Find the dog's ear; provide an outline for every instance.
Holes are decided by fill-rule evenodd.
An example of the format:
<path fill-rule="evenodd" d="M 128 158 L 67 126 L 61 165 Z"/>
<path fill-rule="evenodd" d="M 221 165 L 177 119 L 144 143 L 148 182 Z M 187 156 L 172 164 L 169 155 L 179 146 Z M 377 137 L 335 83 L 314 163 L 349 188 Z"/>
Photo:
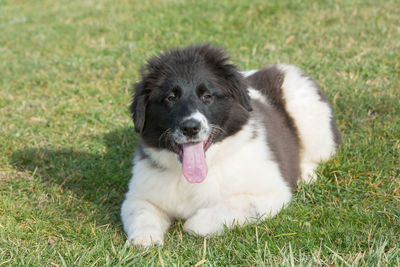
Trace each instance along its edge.
<path fill-rule="evenodd" d="M 216 75 L 221 87 L 226 89 L 228 94 L 241 104 L 248 112 L 252 111 L 250 99 L 247 88 L 247 84 L 244 78 L 240 73 L 236 65 L 229 63 L 229 58 L 221 48 L 215 47 L 208 44 L 192 47 L 193 49 L 197 49 L 199 54 L 203 56 L 209 68 L 213 70 Z"/>
<path fill-rule="evenodd" d="M 242 90 L 240 90 L 239 101 L 242 106 L 249 112 L 253 110 L 252 108 L 250 99 L 247 88 L 242 88 Z"/>
<path fill-rule="evenodd" d="M 247 89 L 247 85 L 242 75 L 236 72 L 233 78 L 234 86 L 236 89 L 235 95 L 240 104 L 249 112 L 253 110 L 251 104 L 250 97 Z"/>
<path fill-rule="evenodd" d="M 134 128 L 136 132 L 141 133 L 143 131 L 145 123 L 146 111 L 148 99 L 148 94 L 147 90 L 145 90 L 144 82 L 142 81 L 140 82 L 135 84 L 134 87 L 134 92 L 135 90 L 133 101 L 130 107 L 131 112 L 134 123 Z"/>

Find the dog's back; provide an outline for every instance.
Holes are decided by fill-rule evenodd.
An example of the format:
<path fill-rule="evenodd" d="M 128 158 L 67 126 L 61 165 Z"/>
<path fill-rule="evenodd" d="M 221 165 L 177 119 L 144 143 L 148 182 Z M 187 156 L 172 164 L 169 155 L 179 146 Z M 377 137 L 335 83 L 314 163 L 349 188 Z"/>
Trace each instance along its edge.
<path fill-rule="evenodd" d="M 285 138 L 280 137 L 279 140 L 284 140 L 287 144 L 281 144 L 281 148 L 297 142 L 299 148 L 298 152 L 300 164 L 301 179 L 307 182 L 315 180 L 315 175 L 314 171 L 318 164 L 322 161 L 328 160 L 336 151 L 340 142 L 340 135 L 328 100 L 315 81 L 298 68 L 294 66 L 282 64 L 278 64 L 256 71 L 244 73 L 251 88 L 256 90 L 266 97 L 268 103 L 274 107 L 281 115 L 284 121 L 284 128 L 280 135 L 285 135 L 286 128 L 294 134 L 297 140 L 293 140 L 293 137 Z M 281 171 L 288 172 L 290 177 L 295 176 L 295 170 L 290 170 L 294 167 L 290 162 L 284 161 L 288 167 L 286 168 L 281 168 Z M 293 151 L 288 158 L 292 159 L 296 157 Z M 265 114 L 266 118 L 271 114 Z M 279 152 L 277 155 L 279 161 Z"/>

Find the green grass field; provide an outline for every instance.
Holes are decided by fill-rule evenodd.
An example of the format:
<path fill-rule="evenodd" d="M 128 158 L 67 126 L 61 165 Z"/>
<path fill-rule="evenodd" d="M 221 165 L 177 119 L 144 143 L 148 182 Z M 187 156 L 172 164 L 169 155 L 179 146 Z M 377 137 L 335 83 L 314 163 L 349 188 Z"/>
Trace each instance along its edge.
<path fill-rule="evenodd" d="M 272 1 L 181 1 L 41 0 L 0 0 L 0 265 L 28 266 L 172 266 L 268 266 L 272 265 L 293 266 L 400 266 L 400 15 L 400 0 Z M 270 63 L 283 62 L 298 65 L 318 81 L 332 102 L 344 142 L 337 156 L 319 168 L 319 180 L 311 185 L 300 185 L 290 205 L 278 215 L 266 221 L 229 231 L 219 237 L 201 238 L 185 234 L 179 221 L 169 230 L 163 247 L 141 250 L 127 246 L 119 215 L 120 207 L 130 178 L 131 158 L 137 139 L 128 110 L 132 85 L 139 77 L 137 72 L 146 59 L 165 49 L 199 42 L 209 42 L 224 47 L 230 54 L 233 61 L 243 69 L 259 68 Z"/>

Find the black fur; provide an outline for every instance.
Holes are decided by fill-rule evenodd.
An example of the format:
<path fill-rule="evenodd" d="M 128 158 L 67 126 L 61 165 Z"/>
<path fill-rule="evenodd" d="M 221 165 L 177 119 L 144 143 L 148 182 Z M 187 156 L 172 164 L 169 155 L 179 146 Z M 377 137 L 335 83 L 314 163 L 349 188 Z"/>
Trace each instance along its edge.
<path fill-rule="evenodd" d="M 141 136 L 144 143 L 149 146 L 157 148 L 166 148 L 172 150 L 167 132 L 176 128 L 183 118 L 198 110 L 205 115 L 209 123 L 217 126 L 221 129 L 214 133 L 213 143 L 217 142 L 239 131 L 249 118 L 249 113 L 252 109 L 246 83 L 236 66 L 229 63 L 229 59 L 221 49 L 206 44 L 193 46 L 182 49 L 175 49 L 150 59 L 142 71 L 141 81 L 134 86 L 135 93 L 131 107 L 135 129 Z"/>

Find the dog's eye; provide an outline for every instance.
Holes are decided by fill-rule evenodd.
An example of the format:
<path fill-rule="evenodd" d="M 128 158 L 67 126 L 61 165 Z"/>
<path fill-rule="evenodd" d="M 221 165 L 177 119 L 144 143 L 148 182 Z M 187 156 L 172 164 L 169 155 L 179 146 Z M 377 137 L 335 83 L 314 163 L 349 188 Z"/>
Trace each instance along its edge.
<path fill-rule="evenodd" d="M 205 95 L 201 96 L 201 100 L 204 102 L 209 102 L 211 100 L 212 96 L 211 94 L 203 94 Z"/>
<path fill-rule="evenodd" d="M 177 99 L 177 96 L 175 94 L 171 93 L 166 99 L 167 102 L 171 103 L 175 103 Z"/>
<path fill-rule="evenodd" d="M 173 104 L 178 101 L 180 97 L 182 94 L 182 89 L 178 86 L 174 86 L 170 92 L 169 93 L 169 94 L 165 99 L 166 102 L 170 104 Z"/>

